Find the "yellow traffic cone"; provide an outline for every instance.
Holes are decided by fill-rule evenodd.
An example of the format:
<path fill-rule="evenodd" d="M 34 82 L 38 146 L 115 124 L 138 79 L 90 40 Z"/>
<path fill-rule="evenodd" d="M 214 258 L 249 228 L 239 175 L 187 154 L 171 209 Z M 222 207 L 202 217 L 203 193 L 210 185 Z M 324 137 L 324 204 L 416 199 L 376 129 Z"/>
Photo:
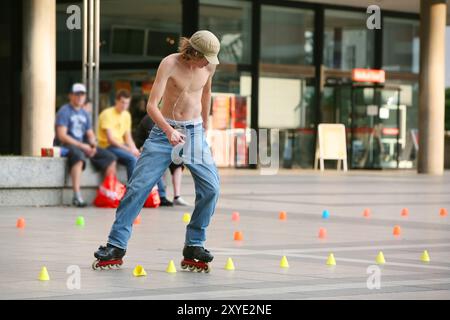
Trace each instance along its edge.
<path fill-rule="evenodd" d="M 176 273 L 177 271 L 173 260 L 170 260 L 170 261 L 166 270 L 167 273 Z"/>
<path fill-rule="evenodd" d="M 48 272 L 46 267 L 45 266 L 43 267 L 42 268 L 40 272 L 38 280 L 39 279 L 41 281 L 49 281 L 50 279 Z"/>
<path fill-rule="evenodd" d="M 235 270 L 235 267 L 232 259 L 230 258 L 228 258 L 227 261 L 225 268 L 225 270 L 229 270 L 230 271 Z"/>
<path fill-rule="evenodd" d="M 283 268 L 289 268 L 289 264 L 286 256 L 283 256 L 280 262 L 280 267 Z"/>
<path fill-rule="evenodd" d="M 330 254 L 327 260 L 326 264 L 330 266 L 334 266 L 336 265 L 336 261 L 334 257 L 333 253 L 330 253 Z"/>
<path fill-rule="evenodd" d="M 147 274 L 145 270 L 142 265 L 138 265 L 134 268 L 133 273 L 133 274 L 136 278 L 137 277 L 147 276 Z"/>
<path fill-rule="evenodd" d="M 422 252 L 421 261 L 424 262 L 430 262 L 430 258 L 427 250 L 424 250 L 423 254 Z"/>
<path fill-rule="evenodd" d="M 183 218 L 183 222 L 185 223 L 189 223 L 191 218 L 190 214 L 188 213 L 184 213 Z"/>
<path fill-rule="evenodd" d="M 377 256 L 376 258 L 376 262 L 378 265 L 382 265 L 386 263 L 383 253 L 383 252 L 380 251 Z"/>

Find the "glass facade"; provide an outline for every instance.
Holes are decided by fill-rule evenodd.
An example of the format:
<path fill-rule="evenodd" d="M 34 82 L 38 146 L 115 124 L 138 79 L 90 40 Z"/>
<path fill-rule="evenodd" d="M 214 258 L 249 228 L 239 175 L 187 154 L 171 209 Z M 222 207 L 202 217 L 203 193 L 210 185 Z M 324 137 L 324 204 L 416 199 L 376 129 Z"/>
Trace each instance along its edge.
<path fill-rule="evenodd" d="M 358 13 L 339 10 L 325 10 L 324 28 L 324 65 L 329 68 L 336 69 L 350 70 L 354 68 L 372 68 L 374 64 L 374 31 L 367 28 L 366 25 L 367 15 L 364 13 Z"/>
<path fill-rule="evenodd" d="M 83 32 L 79 29 L 75 29 L 71 30 L 67 28 L 66 24 L 68 15 L 67 14 L 67 10 L 68 4 L 64 3 L 57 3 L 56 8 L 56 26 L 57 30 L 56 41 L 56 47 L 57 61 L 82 61 L 82 56 Z M 74 1 L 72 4 L 82 8 L 83 3 L 80 1 Z"/>
<path fill-rule="evenodd" d="M 383 29 L 383 69 L 390 71 L 409 72 L 418 73 L 419 69 L 419 50 L 420 46 L 419 37 L 419 21 L 415 20 L 386 17 L 384 20 Z"/>
<path fill-rule="evenodd" d="M 110 62 L 132 62 L 149 61 L 158 62 L 167 55 L 177 51 L 179 38 L 181 34 L 182 24 L 182 13 L 181 0 L 135 0 L 127 1 L 126 6 L 122 0 L 101 0 L 101 18 L 100 22 L 101 34 L 101 49 L 100 54 L 101 63 Z"/>
<path fill-rule="evenodd" d="M 213 31 L 220 40 L 221 44 L 221 50 L 219 56 L 220 63 L 231 64 L 251 64 L 251 15 L 252 3 L 245 1 L 220 1 L 219 5 L 217 1 L 211 0 L 201 0 L 199 8 L 199 29 L 204 29 Z"/>
<path fill-rule="evenodd" d="M 213 80 L 210 125 L 213 130 L 209 137 L 216 160 L 220 166 L 246 166 L 248 158 L 247 150 L 250 139 L 250 124 L 254 105 L 258 106 L 257 128 L 279 130 L 280 139 L 277 147 L 282 167 L 313 168 L 317 123 L 343 123 L 347 128 L 348 151 L 354 153 L 349 163 L 353 168 L 387 168 L 392 167 L 411 168 L 416 166 L 414 143 L 418 119 L 418 84 L 415 78 L 419 65 L 418 18 L 398 18 L 391 14 L 383 19 L 381 51 L 375 52 L 375 31 L 366 28 L 367 14 L 363 11 L 311 6 L 293 2 L 292 6 L 260 3 L 241 0 L 198 0 L 198 6 L 188 10 L 198 10 L 198 21 L 183 21 L 183 11 L 193 3 L 180 0 L 130 0 L 125 7 L 121 0 L 102 0 L 101 5 L 101 39 L 100 110 L 112 104 L 116 90 L 127 87 L 133 94 L 131 110 L 135 127 L 145 112 L 145 107 L 159 62 L 164 56 L 177 51 L 179 37 L 193 26 L 210 30 L 217 35 L 221 43 L 220 62 Z M 68 30 L 66 24 L 68 2 L 57 3 L 57 57 L 58 61 L 57 106 L 65 102 L 70 84 L 81 79 L 82 31 Z M 356 89 L 350 78 L 352 68 L 374 68 L 376 61 L 381 61 L 383 68 L 388 72 L 385 86 L 396 87 L 393 91 L 379 89 L 369 86 L 364 89 Z M 320 100 L 316 95 L 319 88 L 316 69 L 321 63 L 324 67 Z M 323 24 L 324 35 L 315 35 L 315 26 Z M 323 61 L 316 61 L 318 47 L 323 49 Z M 253 14 L 260 11 L 260 24 L 255 26 Z M 323 10 L 323 20 L 315 21 L 318 10 Z M 257 69 L 260 73 L 255 85 L 252 71 Z M 391 77 L 390 71 L 401 72 L 403 77 Z M 380 108 L 385 113 L 389 109 L 389 118 L 380 117 Z M 252 45 L 256 39 L 260 45 L 256 54 Z M 323 48 L 314 42 L 322 36 Z M 256 85 L 258 96 L 251 95 Z M 390 106 L 395 99 L 399 106 Z M 373 115 L 377 104 L 378 116 Z M 72 3 L 82 6 L 80 1 Z"/>
<path fill-rule="evenodd" d="M 313 77 L 314 22 L 314 11 L 310 10 L 287 8 L 282 8 L 274 6 L 262 6 L 261 17 L 261 32 L 259 94 L 259 127 L 271 130 L 275 129 L 280 130 L 280 141 L 276 145 L 279 149 L 280 165 L 284 167 L 311 167 L 313 163 L 315 132 L 314 81 Z"/>
<path fill-rule="evenodd" d="M 261 12 L 261 63 L 274 64 L 303 65 L 309 65 L 313 63 L 313 48 L 314 12 L 311 10 L 306 10 L 263 5 Z"/>

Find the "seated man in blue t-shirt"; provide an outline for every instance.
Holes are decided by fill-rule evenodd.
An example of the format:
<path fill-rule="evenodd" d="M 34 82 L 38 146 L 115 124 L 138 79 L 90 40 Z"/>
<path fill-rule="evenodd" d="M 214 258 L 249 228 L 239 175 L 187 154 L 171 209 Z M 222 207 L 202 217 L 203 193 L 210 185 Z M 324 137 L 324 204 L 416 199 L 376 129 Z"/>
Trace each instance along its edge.
<path fill-rule="evenodd" d="M 67 148 L 68 152 L 67 156 L 70 173 L 72 180 L 74 194 L 72 202 L 74 206 L 81 207 L 87 206 L 80 193 L 80 184 L 81 174 L 85 167 L 86 158 L 89 158 L 96 169 L 100 170 L 107 176 L 116 174 L 116 156 L 107 150 L 98 147 L 92 127 L 90 115 L 82 108 L 86 99 L 86 88 L 83 84 L 77 83 L 72 86 L 69 96 L 69 103 L 62 106 L 58 111 L 56 117 L 56 135 L 55 144 Z"/>

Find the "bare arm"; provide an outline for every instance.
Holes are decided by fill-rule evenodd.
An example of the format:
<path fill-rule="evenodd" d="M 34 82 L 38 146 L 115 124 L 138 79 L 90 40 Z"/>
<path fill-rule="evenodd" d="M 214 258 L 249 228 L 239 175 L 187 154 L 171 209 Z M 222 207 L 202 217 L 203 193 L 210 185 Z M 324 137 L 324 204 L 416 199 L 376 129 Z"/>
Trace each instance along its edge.
<path fill-rule="evenodd" d="M 124 136 L 124 138 L 126 145 L 132 149 L 137 149 L 134 141 L 130 132 L 128 131 L 127 131 Z"/>
<path fill-rule="evenodd" d="M 83 143 L 73 138 L 67 134 L 67 127 L 63 126 L 57 126 L 56 129 L 56 134 L 58 139 L 61 143 L 75 146 L 81 148 L 83 144 Z"/>
<path fill-rule="evenodd" d="M 95 148 L 97 145 L 96 138 L 93 130 L 92 129 L 88 129 L 90 130 L 87 130 L 86 135 L 88 141 L 91 146 Z"/>
<path fill-rule="evenodd" d="M 203 126 L 207 131 L 208 127 L 208 117 L 210 112 L 211 102 L 211 92 L 212 78 L 214 74 L 215 68 L 214 68 L 208 80 L 203 89 L 201 101 L 202 107 L 202 111 L 201 113 L 203 122 Z"/>
<path fill-rule="evenodd" d="M 165 58 L 162 61 L 157 71 L 156 77 L 154 82 L 152 88 L 148 102 L 147 107 L 147 112 L 156 125 L 160 128 L 165 132 L 167 136 L 175 130 L 167 123 L 158 107 L 158 105 L 164 93 L 166 86 L 168 80 L 170 76 L 170 71 L 172 67 L 172 63 Z"/>
<path fill-rule="evenodd" d="M 56 135 L 59 141 L 63 143 L 64 144 L 72 145 L 79 148 L 89 157 L 93 156 L 95 153 L 95 147 L 92 147 L 73 138 L 69 135 L 67 133 L 67 127 L 63 126 L 57 126 L 56 129 Z M 88 135 L 88 140 L 89 138 L 89 133 Z M 92 135 L 93 133 L 91 129 Z M 95 141 L 95 136 L 94 139 Z"/>
<path fill-rule="evenodd" d="M 111 129 L 104 129 L 107 137 L 108 144 L 114 147 L 116 147 L 124 150 L 129 151 L 128 147 L 124 144 L 122 144 L 116 141 L 113 136 L 112 131 Z"/>

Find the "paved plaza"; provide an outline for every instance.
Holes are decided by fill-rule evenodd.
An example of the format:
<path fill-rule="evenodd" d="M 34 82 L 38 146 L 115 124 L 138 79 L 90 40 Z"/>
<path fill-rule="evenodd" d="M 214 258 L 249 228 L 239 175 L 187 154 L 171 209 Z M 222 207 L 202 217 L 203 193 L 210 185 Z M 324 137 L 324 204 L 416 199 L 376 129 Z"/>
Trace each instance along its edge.
<path fill-rule="evenodd" d="M 221 170 L 221 194 L 216 213 L 208 232 L 207 248 L 215 255 L 210 274 L 182 271 L 180 265 L 185 226 L 182 218 L 185 212 L 192 212 L 192 207 L 143 209 L 141 224 L 136 226 L 121 270 L 92 271 L 93 253 L 105 241 L 114 217 L 115 209 L 59 207 L 0 207 L 0 299 L 277 299 L 450 299 L 450 216 L 439 216 L 440 207 L 450 209 L 450 172 L 440 177 L 419 175 L 411 171 L 406 172 L 354 171 L 347 173 L 328 171 L 322 174 L 311 171 L 286 170 L 271 176 L 259 175 L 258 171 L 242 170 Z M 67 283 L 72 274 L 67 273 L 68 266 L 78 266 L 80 271 L 80 289 L 70 289 Z M 183 182 L 183 197 L 194 203 L 193 179 L 187 173 Z M 133 277 L 134 266 L 143 265 L 147 273 L 147 277 Z M 45 265 L 51 281 L 38 281 L 38 274 Z M 174 275 L 165 272 L 168 262 L 173 259 L 178 270 Z M 376 267 L 375 258 L 382 250 L 387 264 Z M 228 257 L 234 261 L 235 271 L 229 271 L 224 268 Z M 26 225 L 24 229 L 15 228 L 18 217 L 25 217 Z M 335 254 L 336 266 L 326 266 L 329 253 Z M 242 231 L 244 239 L 238 242 L 233 239 L 234 231 Z M 280 268 L 281 257 L 286 255 L 290 268 Z M 421 262 L 423 250 L 429 251 L 430 263 Z M 76 217 L 82 215 L 86 226 L 75 226 Z M 319 228 L 326 228 L 326 239 L 318 239 Z M 232 221 L 232 211 L 240 212 L 240 222 Z M 395 237 L 392 230 L 397 224 L 401 229 L 401 234 Z M 279 219 L 279 211 L 286 211 L 287 219 L 283 221 Z M 368 278 L 371 285 L 379 279 L 379 288 L 368 288 Z M 362 217 L 365 208 L 371 209 L 370 217 Z M 401 209 L 409 208 L 409 216 L 401 216 Z M 329 219 L 323 219 L 321 213 L 328 209 Z"/>

